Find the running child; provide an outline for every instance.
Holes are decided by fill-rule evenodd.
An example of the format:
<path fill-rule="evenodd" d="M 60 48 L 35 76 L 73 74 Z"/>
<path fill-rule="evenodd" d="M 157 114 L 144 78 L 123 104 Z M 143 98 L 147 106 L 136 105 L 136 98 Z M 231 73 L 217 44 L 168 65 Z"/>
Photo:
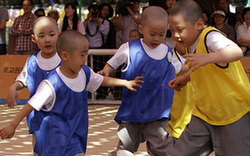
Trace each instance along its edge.
<path fill-rule="evenodd" d="M 173 33 L 174 39 L 184 46 L 188 48 L 188 53 L 184 56 L 189 67 L 190 72 L 169 82 L 169 86 L 178 90 L 190 80 L 194 89 L 194 111 L 190 122 L 182 134 L 174 147 L 174 156 L 186 156 L 201 155 L 200 153 L 207 155 L 212 151 L 217 155 L 225 155 L 229 156 L 240 155 L 247 155 L 250 151 L 249 145 L 250 143 L 250 112 L 250 84 L 245 72 L 239 60 L 244 55 L 237 44 L 228 39 L 216 29 L 212 27 L 204 27 L 204 23 L 202 19 L 202 12 L 200 6 L 194 1 L 181 0 L 177 2 L 175 6 L 170 10 L 169 17 L 170 25 Z"/>
<path fill-rule="evenodd" d="M 0 130 L 1 139 L 8 139 L 12 137 L 20 121 L 32 111 L 36 109 L 35 114 L 31 120 L 30 129 L 34 132 L 36 141 L 34 149 L 34 152 L 39 155 L 68 156 L 84 156 L 86 151 L 88 127 L 88 91 L 95 92 L 100 85 L 107 86 L 122 86 L 127 88 L 132 91 L 136 91 L 136 87 L 142 87 L 137 83 L 142 83 L 141 77 L 137 77 L 133 80 L 130 81 L 102 76 L 93 72 L 86 64 L 89 46 L 88 41 L 81 33 L 72 30 L 63 32 L 59 37 L 57 43 L 57 51 L 61 59 L 61 65 L 49 74 L 47 78 L 41 82 L 36 92 L 22 109 L 10 123 L 8 126 Z"/>

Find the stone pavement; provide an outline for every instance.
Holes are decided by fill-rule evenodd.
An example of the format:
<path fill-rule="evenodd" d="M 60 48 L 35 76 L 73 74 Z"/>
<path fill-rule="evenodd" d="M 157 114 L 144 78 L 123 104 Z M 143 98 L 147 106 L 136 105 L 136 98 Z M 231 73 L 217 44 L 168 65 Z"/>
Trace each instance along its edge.
<path fill-rule="evenodd" d="M 119 105 L 109 105 L 89 105 L 88 110 L 89 108 L 89 128 L 87 148 L 86 156 L 107 156 L 111 151 L 115 150 L 118 141 L 117 138 L 116 133 L 118 125 L 116 123 L 113 119 L 118 109 Z M 24 119 L 17 128 L 14 136 L 12 139 L 4 140 L 0 140 L 0 156 L 33 156 L 32 149 L 32 139 L 31 135 L 28 135 L 28 130 L 26 122 L 26 119 Z M 14 109 L 9 109 L 6 105 L 0 104 L 0 128 L 6 125 L 14 118 L 16 114 L 24 105 L 16 105 Z M 137 153 L 134 154 L 137 156 L 148 156 L 146 149 L 145 143 L 140 145 Z M 214 154 L 209 155 L 214 156 Z"/>
<path fill-rule="evenodd" d="M 116 148 L 117 142 L 118 142 L 116 134 L 117 128 L 118 126 L 113 119 L 118 109 L 119 105 L 89 105 L 89 130 L 87 148 L 87 156 L 105 156 Z M 21 156 L 19 155 L 28 156 L 33 156 L 32 149 L 32 139 L 31 135 L 28 135 L 28 127 L 27 129 L 26 118 L 19 125 L 13 138 L 9 140 L 0 140 L 0 156 Z M 11 121 L 16 114 L 24 105 L 16 105 L 14 109 L 10 109 L 5 105 L 0 104 L 0 128 L 1 128 Z M 146 148 L 145 147 L 145 143 L 140 146 L 136 156 L 147 156 Z"/>

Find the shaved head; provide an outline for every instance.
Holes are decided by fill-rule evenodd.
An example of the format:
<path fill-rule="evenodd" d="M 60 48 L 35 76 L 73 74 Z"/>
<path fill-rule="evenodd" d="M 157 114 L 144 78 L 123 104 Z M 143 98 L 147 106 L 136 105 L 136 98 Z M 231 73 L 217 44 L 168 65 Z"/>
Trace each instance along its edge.
<path fill-rule="evenodd" d="M 67 51 L 69 53 L 73 53 L 79 45 L 87 44 L 88 47 L 88 41 L 85 36 L 80 33 L 80 32 L 73 30 L 69 30 L 61 33 L 58 38 L 56 47 L 57 51 L 59 54 L 63 51 Z"/>
<path fill-rule="evenodd" d="M 43 16 L 41 17 L 36 19 L 33 26 L 33 33 L 34 35 L 37 29 L 37 27 L 43 26 L 47 26 L 48 24 L 51 25 L 55 26 L 57 31 L 58 29 L 57 24 L 55 20 L 52 18 L 47 16 Z"/>
<path fill-rule="evenodd" d="M 185 20 L 193 24 L 199 19 L 202 19 L 202 11 L 199 5 L 199 4 L 192 0 L 178 0 L 175 5 L 170 9 L 169 16 L 174 15 L 181 14 Z"/>
<path fill-rule="evenodd" d="M 142 26 L 148 25 L 147 24 L 148 19 L 159 20 L 167 23 L 168 21 L 168 17 L 167 13 L 163 8 L 156 6 L 149 6 L 151 7 L 147 7 L 143 12 L 141 18 L 141 22 Z"/>

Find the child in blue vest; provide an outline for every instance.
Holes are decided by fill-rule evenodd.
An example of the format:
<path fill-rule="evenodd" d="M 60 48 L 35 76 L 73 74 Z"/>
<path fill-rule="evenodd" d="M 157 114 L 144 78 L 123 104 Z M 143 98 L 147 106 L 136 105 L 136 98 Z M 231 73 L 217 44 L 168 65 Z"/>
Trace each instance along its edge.
<path fill-rule="evenodd" d="M 61 59 L 61 65 L 50 73 L 47 78 L 41 82 L 36 92 L 8 126 L 0 130 L 1 139 L 11 138 L 14 134 L 16 128 L 22 119 L 35 109 L 36 110 L 30 122 L 30 129 L 34 132 L 36 140 L 34 151 L 36 153 L 40 156 L 64 156 L 85 155 L 88 129 L 88 107 L 87 103 L 88 99 L 88 91 L 95 92 L 100 85 L 107 86 L 123 86 L 132 91 L 136 91 L 135 87 L 141 87 L 140 83 L 142 83 L 141 77 L 137 77 L 133 80 L 130 81 L 102 76 L 93 72 L 89 67 L 85 65 L 87 58 L 89 44 L 87 40 L 83 35 L 76 31 L 64 31 L 59 37 L 57 43 L 57 51 Z"/>
<path fill-rule="evenodd" d="M 34 95 L 37 88 L 41 81 L 47 78 L 48 74 L 53 70 L 60 65 L 61 60 L 56 51 L 56 43 L 58 36 L 58 31 L 57 24 L 52 18 L 43 16 L 45 17 L 38 18 L 35 22 L 33 28 L 33 34 L 31 35 L 32 41 L 36 43 L 40 50 L 35 53 L 28 58 L 24 67 L 22 71 L 19 75 L 16 80 L 11 86 L 9 90 L 6 102 L 10 108 L 14 108 L 15 98 L 19 102 L 18 91 L 26 87 L 27 87 L 30 93 L 30 98 Z M 34 111 L 27 116 L 27 122 L 29 129 L 30 127 L 30 119 L 34 115 Z M 29 132 L 29 133 L 33 133 L 30 129 Z M 33 140 L 34 143 L 34 137 Z"/>
<path fill-rule="evenodd" d="M 182 46 L 187 47 L 188 54 L 184 55 L 186 59 L 186 63 L 189 67 L 190 71 L 182 76 L 176 78 L 170 81 L 169 85 L 177 90 L 184 86 L 189 80 L 193 87 L 193 98 L 194 108 L 190 122 L 186 127 L 174 146 L 173 156 L 184 156 L 209 155 L 213 150 L 215 155 L 228 156 L 232 156 L 236 155 L 243 156 L 249 155 L 250 151 L 250 101 L 250 84 L 248 79 L 239 59 L 244 55 L 238 45 L 229 39 L 216 29 L 212 27 L 204 27 L 204 23 L 202 19 L 202 11 L 200 7 L 195 1 L 189 0 L 180 0 L 171 9 L 169 13 L 169 21 L 173 37 L 175 41 L 179 42 Z"/>
<path fill-rule="evenodd" d="M 17 91 L 27 87 L 30 93 L 30 97 L 33 96 L 38 86 L 42 80 L 46 78 L 50 71 L 54 69 L 59 66 L 61 61 L 60 58 L 56 52 L 56 43 L 58 36 L 58 31 L 56 22 L 52 18 L 46 17 L 41 17 L 36 20 L 34 24 L 32 37 L 32 41 L 36 43 L 40 50 L 35 53 L 28 58 L 24 67 L 22 71 L 19 75 L 14 83 L 9 89 L 8 96 L 6 100 L 7 103 L 10 108 L 14 108 L 15 98 L 19 102 L 18 92 Z"/>
<path fill-rule="evenodd" d="M 141 25 L 139 25 L 140 33 L 145 36 L 141 39 L 134 39 L 122 45 L 111 59 L 107 63 L 104 68 L 100 73 L 104 75 L 109 75 L 113 70 L 118 68 L 120 65 L 125 64 L 123 71 L 123 78 L 129 80 L 133 79 L 137 76 L 143 76 L 144 85 L 142 84 L 143 88 L 141 88 L 136 92 L 132 92 L 125 88 L 123 88 L 122 97 L 122 103 L 114 120 L 119 124 L 118 133 L 119 142 L 116 150 L 127 150 L 133 153 L 137 151 L 140 143 L 147 141 L 147 150 L 150 155 L 164 156 L 169 154 L 169 152 L 172 147 L 172 140 L 167 132 L 168 126 L 168 121 L 170 118 L 170 111 L 173 99 L 173 95 L 174 91 L 168 87 L 168 82 L 175 77 L 176 73 L 180 71 L 181 67 L 181 63 L 174 57 L 170 47 L 167 45 L 162 43 L 165 38 L 167 30 L 168 20 L 167 14 L 165 10 L 159 7 L 148 7 L 143 11 L 141 19 Z M 172 63 L 175 62 L 176 68 Z"/>

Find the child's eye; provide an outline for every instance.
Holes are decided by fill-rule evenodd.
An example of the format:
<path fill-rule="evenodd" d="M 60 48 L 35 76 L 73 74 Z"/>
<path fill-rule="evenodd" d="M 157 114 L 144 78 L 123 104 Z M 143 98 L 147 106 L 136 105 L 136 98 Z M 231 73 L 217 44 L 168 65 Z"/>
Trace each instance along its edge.
<path fill-rule="evenodd" d="M 184 30 L 182 29 L 177 29 L 178 32 L 182 32 Z"/>
<path fill-rule="evenodd" d="M 37 37 L 42 38 L 44 37 L 44 35 L 40 35 Z"/>
<path fill-rule="evenodd" d="M 50 36 L 55 36 L 55 34 L 50 34 Z"/>
<path fill-rule="evenodd" d="M 162 37 L 164 36 L 164 33 L 159 35 Z"/>

